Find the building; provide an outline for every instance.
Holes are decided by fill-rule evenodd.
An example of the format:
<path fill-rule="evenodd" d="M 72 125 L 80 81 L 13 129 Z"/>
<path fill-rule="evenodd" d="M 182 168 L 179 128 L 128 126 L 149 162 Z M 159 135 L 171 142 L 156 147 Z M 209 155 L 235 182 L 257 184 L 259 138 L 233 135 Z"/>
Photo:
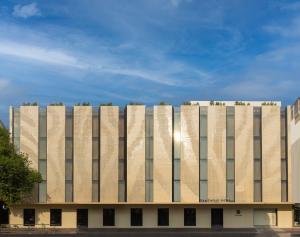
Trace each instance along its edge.
<path fill-rule="evenodd" d="M 300 117 L 300 99 L 299 97 L 291 107 L 291 114 L 290 129 L 291 133 L 290 137 L 291 149 L 292 171 L 291 169 L 292 174 L 292 178 L 293 202 L 295 203 L 294 212 L 294 218 L 295 224 L 300 225 L 300 176 L 299 172 L 300 168 Z"/>
<path fill-rule="evenodd" d="M 273 226 L 281 228 L 293 227 L 293 207 L 295 195 L 292 190 L 300 188 L 292 184 L 292 177 L 297 176 L 292 168 L 292 151 L 297 152 L 300 142 L 295 141 L 292 129 L 294 118 L 291 107 L 281 109 L 281 102 L 215 102 L 193 101 L 185 105 L 174 107 L 167 105 L 148 107 L 141 105 L 129 105 L 123 110 L 117 106 L 79 106 L 69 107 L 52 105 L 46 108 L 28 105 L 10 109 L 10 130 L 13 142 L 18 150 L 28 154 L 34 167 L 42 174 L 43 182 L 38 185 L 31 197 L 20 204 L 13 206 L 10 211 L 10 226 L 26 226 L 66 228 L 87 227 L 91 228 L 114 227 L 118 228 L 139 227 L 194 227 L 201 228 L 222 227 L 227 228 L 263 226 Z"/>

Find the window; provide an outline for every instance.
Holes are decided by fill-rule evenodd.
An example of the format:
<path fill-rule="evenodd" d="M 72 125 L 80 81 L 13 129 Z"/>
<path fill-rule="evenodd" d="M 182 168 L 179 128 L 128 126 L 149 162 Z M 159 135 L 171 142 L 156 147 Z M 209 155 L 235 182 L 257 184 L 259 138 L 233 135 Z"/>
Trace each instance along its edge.
<path fill-rule="evenodd" d="M 60 209 L 50 209 L 50 226 L 61 226 L 62 222 L 61 224 L 62 220 L 61 222 L 62 218 L 62 210 Z"/>
<path fill-rule="evenodd" d="M 115 209 L 111 208 L 104 208 L 103 211 L 103 226 L 114 226 L 115 224 Z"/>
<path fill-rule="evenodd" d="M 169 226 L 169 209 L 167 208 L 158 208 L 158 226 Z"/>
<path fill-rule="evenodd" d="M 185 208 L 184 211 L 184 226 L 196 226 L 196 209 L 194 208 Z"/>
<path fill-rule="evenodd" d="M 88 209 L 77 209 L 77 226 L 80 227 L 88 227 Z"/>
<path fill-rule="evenodd" d="M 261 202 L 262 200 L 262 190 L 261 183 L 262 185 L 261 181 L 254 181 L 254 201 L 257 202 Z"/>
<path fill-rule="evenodd" d="M 126 172 L 126 162 L 125 158 L 126 158 L 125 150 L 126 144 L 125 133 L 126 123 L 125 116 L 125 112 L 121 110 L 119 112 L 119 149 L 118 155 L 119 161 L 119 174 L 118 178 L 119 182 L 118 189 L 118 202 L 122 202 L 126 201 L 126 190 L 125 186 Z"/>
<path fill-rule="evenodd" d="M 9 224 L 9 210 L 7 206 L 2 202 L 0 200 L 0 225 L 3 224 Z"/>
<path fill-rule="evenodd" d="M 35 224 L 35 209 L 24 209 L 24 226 L 34 226 Z"/>
<path fill-rule="evenodd" d="M 142 208 L 132 208 L 131 211 L 131 226 L 142 226 L 143 224 L 143 215 Z"/>

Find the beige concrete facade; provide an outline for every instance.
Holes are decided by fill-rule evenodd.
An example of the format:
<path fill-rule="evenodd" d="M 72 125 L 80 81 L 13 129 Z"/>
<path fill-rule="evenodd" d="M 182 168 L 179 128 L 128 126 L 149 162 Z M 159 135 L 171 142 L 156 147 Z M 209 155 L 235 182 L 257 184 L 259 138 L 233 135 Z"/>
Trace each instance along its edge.
<path fill-rule="evenodd" d="M 209 106 L 208 109 L 208 149 L 208 186 L 208 199 L 226 199 L 226 106 Z"/>
<path fill-rule="evenodd" d="M 253 200 L 253 144 L 253 106 L 236 106 L 235 109 L 235 202 L 246 202 L 251 203 Z"/>
<path fill-rule="evenodd" d="M 34 169 L 38 170 L 38 151 L 39 129 L 39 107 L 37 106 L 21 106 L 20 109 L 20 152 L 27 154 L 31 163 L 31 167 Z M 37 184 L 32 195 L 29 199 L 28 201 L 38 202 L 38 189 Z"/>
<path fill-rule="evenodd" d="M 124 128 L 125 156 L 124 180 L 119 180 L 119 166 L 124 165 L 119 161 L 120 138 L 119 124 L 120 108 L 116 106 L 101 106 L 99 111 L 99 137 L 93 137 L 93 106 L 73 106 L 73 135 L 66 137 L 66 106 L 47 106 L 47 180 L 47 199 L 45 203 L 38 203 L 37 188 L 33 194 L 34 199 L 25 200 L 27 204 L 14 205 L 11 210 L 10 221 L 11 226 L 23 226 L 23 208 L 35 208 L 35 227 L 50 227 L 50 209 L 62 209 L 62 224 L 58 228 L 77 228 L 77 209 L 81 208 L 88 209 L 88 228 L 103 228 L 103 208 L 115 208 L 115 227 L 122 228 L 131 227 L 130 218 L 131 208 L 143 208 L 143 227 L 158 228 L 158 208 L 169 208 L 169 227 L 184 228 L 184 208 L 196 208 L 196 225 L 187 228 L 212 228 L 212 208 L 219 208 L 223 210 L 223 228 L 250 228 L 256 225 L 273 225 L 280 228 L 293 227 L 293 213 L 292 204 L 300 195 L 293 193 L 298 181 L 294 181 L 299 175 L 292 172 L 294 165 L 299 166 L 300 162 L 293 158 L 300 152 L 300 139 L 298 133 L 300 126 L 287 124 L 287 180 L 288 202 L 282 202 L 282 193 L 281 124 L 280 105 L 261 105 L 262 202 L 254 202 L 254 107 L 250 105 L 234 105 L 234 201 L 227 201 L 227 175 L 226 142 L 227 105 L 207 105 L 207 157 L 207 196 L 207 201 L 200 201 L 200 105 L 180 105 L 180 139 L 179 170 L 179 178 L 180 197 L 178 202 L 172 201 L 175 195 L 174 182 L 174 108 L 169 105 L 153 106 L 153 127 L 147 123 L 147 131 L 146 135 L 146 107 L 142 105 L 130 105 L 126 107 Z M 39 106 L 20 106 L 20 150 L 28 155 L 34 169 L 38 169 L 39 157 Z M 73 201 L 65 203 L 66 163 L 66 142 L 71 140 L 73 147 L 72 174 L 73 180 L 69 180 L 73 185 Z M 93 179 L 93 158 L 93 142 L 96 138 L 99 145 L 99 185 L 97 189 L 99 202 L 94 198 Z M 146 140 L 148 144 L 148 129 L 153 129 L 153 166 L 147 166 L 153 176 L 153 180 L 148 180 L 146 192 Z M 125 183 L 126 200 L 122 202 L 118 200 L 122 194 L 121 183 Z M 10 131 L 13 132 L 13 109 L 10 108 Z M 290 117 L 291 108 L 287 108 L 287 121 L 294 120 Z M 153 196 L 153 201 L 146 201 L 146 193 Z M 274 214 L 277 221 L 274 225 Z"/>
<path fill-rule="evenodd" d="M 65 201 L 65 106 L 48 106 L 47 109 L 47 203 L 61 203 Z"/>
<path fill-rule="evenodd" d="M 181 155 L 180 159 L 181 168 L 180 172 L 181 188 L 181 202 L 195 202 L 195 203 L 199 201 L 199 106 L 181 106 Z"/>
<path fill-rule="evenodd" d="M 74 175 L 73 179 L 74 185 L 74 203 L 88 203 L 92 201 L 92 138 L 92 106 L 75 106 L 74 109 L 74 144 L 74 165 L 73 163 L 74 171 Z"/>
<path fill-rule="evenodd" d="M 155 106 L 154 108 L 153 143 L 153 202 L 158 203 L 168 203 L 172 202 L 172 106 Z"/>
<path fill-rule="evenodd" d="M 119 108 L 116 106 L 101 106 L 100 111 L 101 116 L 100 121 L 100 177 L 100 190 L 104 190 L 100 192 L 100 201 L 104 203 L 113 203 L 118 202 L 118 172 L 111 172 L 118 169 L 118 153 L 119 131 L 118 127 L 119 121 Z"/>
<path fill-rule="evenodd" d="M 127 202 L 145 202 L 145 106 L 139 105 L 133 105 L 131 106 L 127 106 L 127 175 Z"/>
<path fill-rule="evenodd" d="M 263 188 L 262 195 L 262 200 L 265 202 L 281 202 L 281 174 L 280 169 L 281 165 L 280 160 L 281 160 L 280 153 L 280 143 L 280 107 L 274 106 L 262 106 L 262 169 L 262 184 Z"/>

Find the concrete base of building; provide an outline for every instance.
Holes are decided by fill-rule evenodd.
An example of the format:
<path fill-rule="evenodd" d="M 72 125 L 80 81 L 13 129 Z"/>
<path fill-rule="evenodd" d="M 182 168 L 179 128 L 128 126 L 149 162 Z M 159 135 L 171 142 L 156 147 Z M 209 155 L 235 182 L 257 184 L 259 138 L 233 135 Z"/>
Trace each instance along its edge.
<path fill-rule="evenodd" d="M 223 210 L 223 225 L 218 228 L 249 228 L 262 227 L 285 228 L 293 228 L 293 210 L 291 204 L 282 205 L 284 204 L 272 205 L 268 204 L 226 205 L 198 205 L 170 204 L 158 205 L 154 204 L 136 205 L 125 204 L 109 205 L 94 204 L 90 205 L 78 204 L 39 204 L 35 205 L 20 205 L 12 206 L 10 210 L 9 227 L 18 228 L 77 228 L 77 209 L 88 208 L 88 228 L 213 228 L 212 221 L 212 208 L 219 208 Z M 103 226 L 103 208 L 115 208 L 115 226 Z M 184 226 L 184 208 L 196 208 L 196 226 Z M 131 226 L 131 208 L 143 208 L 143 222 L 142 226 Z M 158 226 L 157 208 L 169 208 L 169 226 Z M 26 208 L 35 208 L 35 225 L 27 227 L 24 224 L 23 210 Z M 61 226 L 50 226 L 50 209 L 62 209 Z"/>

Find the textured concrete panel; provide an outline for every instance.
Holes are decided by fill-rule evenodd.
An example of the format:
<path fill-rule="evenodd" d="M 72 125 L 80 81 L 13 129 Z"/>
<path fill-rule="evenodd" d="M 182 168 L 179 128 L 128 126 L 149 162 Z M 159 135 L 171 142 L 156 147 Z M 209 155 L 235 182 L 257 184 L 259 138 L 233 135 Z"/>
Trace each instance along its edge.
<path fill-rule="evenodd" d="M 46 227 L 50 227 L 50 212 L 48 208 L 46 207 L 42 208 L 40 208 L 36 209 L 36 214 L 35 212 L 36 218 L 36 226 L 39 227 L 43 228 Z"/>
<path fill-rule="evenodd" d="M 262 202 L 281 202 L 281 165 L 280 138 L 280 106 L 262 106 L 262 190 Z"/>
<path fill-rule="evenodd" d="M 101 106 L 100 111 L 101 116 L 100 123 L 100 160 L 100 202 L 108 202 L 113 203 L 118 201 L 118 153 L 119 131 L 118 125 L 119 121 L 119 108 L 116 106 Z"/>
<path fill-rule="evenodd" d="M 154 109 L 153 140 L 153 147 L 154 151 L 153 156 L 153 201 L 162 203 L 163 202 L 172 202 L 172 106 L 155 106 Z"/>
<path fill-rule="evenodd" d="M 62 227 L 67 228 L 76 228 L 77 226 L 77 218 L 76 207 L 70 206 L 66 206 L 66 207 L 62 209 Z"/>
<path fill-rule="evenodd" d="M 287 108 L 287 151 L 288 167 L 287 165 L 288 174 L 287 172 L 288 178 L 288 202 L 292 202 L 293 200 L 293 189 L 292 168 L 292 145 L 291 128 L 292 128 L 291 123 L 291 108 L 289 105 Z"/>
<path fill-rule="evenodd" d="M 139 105 L 134 106 L 127 106 L 127 202 L 145 202 L 145 106 Z"/>
<path fill-rule="evenodd" d="M 199 202 L 199 106 L 192 106 L 181 106 L 181 162 L 180 160 L 181 168 L 180 174 L 181 180 L 181 202 Z"/>
<path fill-rule="evenodd" d="M 241 206 L 237 206 L 233 207 L 228 207 L 224 208 L 223 213 L 224 222 L 223 224 L 224 228 L 253 228 L 253 210 L 250 208 L 245 207 Z M 240 214 L 237 214 L 237 210 L 241 211 L 240 212 Z"/>
<path fill-rule="evenodd" d="M 211 212 L 210 208 L 198 206 L 197 209 L 197 217 L 196 215 L 197 227 L 200 228 L 211 228 Z"/>
<path fill-rule="evenodd" d="M 283 206 L 283 207 L 278 208 L 277 213 L 278 227 L 281 228 L 292 228 L 293 226 L 293 212 L 292 208 L 287 206 L 288 207 Z"/>
<path fill-rule="evenodd" d="M 11 105 L 9 108 L 9 130 L 10 138 L 10 142 L 12 142 L 13 134 L 13 108 Z"/>
<path fill-rule="evenodd" d="M 92 106 L 75 106 L 74 109 L 74 168 L 74 172 L 73 176 L 74 178 L 74 203 L 88 203 L 92 201 Z"/>
<path fill-rule="evenodd" d="M 226 199 L 226 106 L 208 106 L 208 199 Z"/>
<path fill-rule="evenodd" d="M 235 202 L 253 202 L 253 106 L 236 106 L 235 109 Z"/>
<path fill-rule="evenodd" d="M 103 227 L 102 222 L 102 209 L 99 208 L 101 207 L 94 206 L 96 207 L 89 208 L 88 211 L 88 228 L 98 228 Z"/>
<path fill-rule="evenodd" d="M 61 203 L 65 201 L 65 106 L 48 106 L 47 109 L 47 202 L 52 203 L 59 202 Z"/>
<path fill-rule="evenodd" d="M 38 170 L 38 150 L 39 128 L 39 107 L 37 106 L 21 106 L 20 109 L 20 152 L 27 154 L 31 163 L 31 167 L 36 170 Z M 37 185 L 36 185 L 33 191 L 32 197 L 25 201 L 36 202 L 38 201 L 38 190 Z"/>
<path fill-rule="evenodd" d="M 10 207 L 10 211 L 9 222 L 12 227 L 19 227 L 23 226 L 23 209 L 18 207 Z"/>

